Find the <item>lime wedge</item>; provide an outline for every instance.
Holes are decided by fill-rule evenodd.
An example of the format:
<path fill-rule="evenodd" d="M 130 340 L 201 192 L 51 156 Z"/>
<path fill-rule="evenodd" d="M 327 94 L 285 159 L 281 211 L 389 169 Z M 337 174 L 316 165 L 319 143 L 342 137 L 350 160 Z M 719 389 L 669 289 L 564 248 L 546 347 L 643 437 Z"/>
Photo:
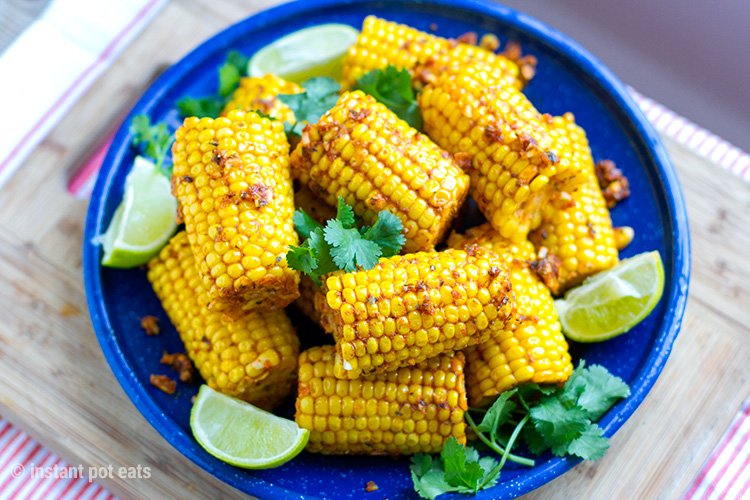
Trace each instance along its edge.
<path fill-rule="evenodd" d="M 555 301 L 555 306 L 558 313 L 563 331 L 568 338 L 575 341 L 589 343 L 607 340 L 626 332 L 644 319 L 654 308 L 662 296 L 664 285 L 664 273 L 662 261 L 658 252 L 654 251 L 640 254 L 620 262 L 617 266 L 587 279 L 579 286 L 568 291 L 563 298 Z"/>
<path fill-rule="evenodd" d="M 194 437 L 205 450 L 216 458 L 235 466 L 250 469 L 265 469 L 280 466 L 294 457 L 303 450 L 309 439 L 309 430 L 301 428 L 293 421 L 279 417 L 245 402 L 220 393 L 203 384 L 191 411 L 190 424 Z"/>
<path fill-rule="evenodd" d="M 123 201 L 118 206 L 107 230 L 100 239 L 104 252 L 102 265 L 110 267 L 125 268 L 135 267 L 145 263 L 164 246 L 177 227 L 176 216 L 177 203 L 171 192 L 170 182 L 163 174 L 159 172 L 153 163 L 141 157 L 136 157 L 132 168 L 126 179 Z"/>
<path fill-rule="evenodd" d="M 256 52 L 249 61 L 247 72 L 249 76 L 261 76 L 271 73 L 288 80 L 299 83 L 313 77 L 327 76 L 338 81 L 341 77 L 343 56 L 355 41 L 360 32 L 351 26 L 340 24 L 323 24 L 296 31 L 275 41 Z"/>

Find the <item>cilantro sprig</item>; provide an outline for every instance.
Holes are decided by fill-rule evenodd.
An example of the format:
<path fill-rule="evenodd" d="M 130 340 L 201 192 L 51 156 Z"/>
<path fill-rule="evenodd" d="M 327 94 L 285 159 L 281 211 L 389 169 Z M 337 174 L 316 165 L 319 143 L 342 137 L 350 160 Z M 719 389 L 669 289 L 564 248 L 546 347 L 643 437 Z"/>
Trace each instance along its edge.
<path fill-rule="evenodd" d="M 335 105 L 339 97 L 340 84 L 328 77 L 314 77 L 301 84 L 305 91 L 297 94 L 282 94 L 278 96 L 279 100 L 288 106 L 293 112 L 296 120 L 294 124 L 285 123 L 285 132 L 290 135 L 301 135 L 302 129 L 309 123 L 316 123 L 322 115 Z"/>
<path fill-rule="evenodd" d="M 197 98 L 188 96 L 179 100 L 177 104 L 179 110 L 182 116 L 212 117 L 213 118 L 218 117 L 242 78 L 246 73 L 248 58 L 242 54 L 236 51 L 229 51 L 224 62 L 218 69 L 217 82 L 217 94 Z"/>
<path fill-rule="evenodd" d="M 347 204 L 343 198 L 339 196 L 336 218 L 328 220 L 325 225 L 320 224 L 301 209 L 296 210 L 293 219 L 296 230 L 304 242 L 299 246 L 291 246 L 286 257 L 289 266 L 310 276 L 316 284 L 321 285 L 321 276 L 340 269 L 349 272 L 358 268 L 371 269 L 378 261 L 380 257 L 389 257 L 397 254 L 405 242 L 402 223 L 396 216 L 387 211 L 380 211 L 374 225 L 357 227 L 357 221 L 352 207 Z"/>
<path fill-rule="evenodd" d="M 412 78 L 408 70 L 403 68 L 400 69 L 392 65 L 388 65 L 387 67 L 370 71 L 357 80 L 356 88 L 370 95 L 386 106 L 415 129 L 421 130 L 422 124 L 422 119 L 412 85 Z"/>
<path fill-rule="evenodd" d="M 169 132 L 166 125 L 163 123 L 152 124 L 149 117 L 144 114 L 134 116 L 130 125 L 130 132 L 133 136 L 131 143 L 134 146 L 145 156 L 149 157 L 154 163 L 157 169 L 169 179 L 171 176 L 171 164 L 165 163 L 166 158 L 170 151 L 171 145 L 174 140 L 174 135 Z"/>
<path fill-rule="evenodd" d="M 511 449 L 521 440 L 533 454 L 539 455 L 549 450 L 556 456 L 575 456 L 589 460 L 596 460 L 602 457 L 609 446 L 601 428 L 595 423 L 618 399 L 630 396 L 629 387 L 619 378 L 609 373 L 604 367 L 595 364 L 587 368 L 583 360 L 562 388 L 527 384 L 501 394 L 483 416 L 478 424 L 468 411 L 465 419 L 484 446 L 501 457 L 499 462 L 490 457 L 481 458 L 473 448 L 460 446 L 455 440 L 446 442 L 440 456 L 416 455 L 412 458 L 411 472 L 415 491 L 425 498 L 433 499 L 441 494 L 451 492 L 472 493 L 495 484 L 505 463 L 509 460 L 525 466 L 534 466 L 534 460 L 512 454 Z"/>

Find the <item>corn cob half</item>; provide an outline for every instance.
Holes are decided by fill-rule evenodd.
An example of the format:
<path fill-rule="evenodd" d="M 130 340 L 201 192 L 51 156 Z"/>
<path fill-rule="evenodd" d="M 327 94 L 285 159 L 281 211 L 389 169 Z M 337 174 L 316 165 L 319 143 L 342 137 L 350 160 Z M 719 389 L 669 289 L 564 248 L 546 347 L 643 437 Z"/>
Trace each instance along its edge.
<path fill-rule="evenodd" d="M 360 91 L 344 93 L 336 105 L 321 118 L 318 123 L 305 129 L 300 142 L 290 157 L 293 174 L 330 205 L 336 206 L 337 196 L 342 196 L 368 224 L 372 224 L 381 210 L 388 210 L 401 219 L 405 229 L 406 243 L 403 251 L 431 250 L 444 235 L 467 194 L 469 179 L 456 164 L 451 156 L 397 117 L 393 112 L 370 96 Z"/>
<path fill-rule="evenodd" d="M 466 378 L 467 390 L 472 406 L 481 407 L 489 405 L 499 394 L 525 382 L 563 384 L 570 376 L 573 369 L 567 343 L 562 333 L 550 292 L 529 267 L 529 262 L 535 260 L 535 251 L 530 242 L 513 243 L 497 234 L 488 223 L 470 230 L 464 235 L 452 234 L 448 244 L 457 248 L 483 247 L 492 251 L 510 268 L 510 277 L 516 300 L 516 320 L 499 335 L 466 351 Z"/>
<path fill-rule="evenodd" d="M 518 64 L 512 60 L 480 47 L 440 37 L 423 32 L 409 26 L 392 22 L 369 15 L 364 21 L 360 35 L 345 57 L 343 68 L 343 88 L 348 89 L 353 87 L 358 79 L 371 70 L 383 68 L 390 65 L 410 70 L 419 78 L 420 67 L 432 74 L 436 74 L 453 65 L 473 61 L 483 61 L 494 66 L 517 88 L 521 88 L 525 83 Z"/>
<path fill-rule="evenodd" d="M 288 82 L 273 74 L 268 74 L 260 77 L 243 77 L 234 93 L 223 109 L 222 115 L 226 115 L 231 111 L 237 109 L 245 111 L 251 111 L 256 110 L 281 121 L 295 123 L 294 112 L 277 97 L 281 94 L 295 94 L 303 92 L 303 88 L 292 82 Z"/>
<path fill-rule="evenodd" d="M 230 319 L 221 313 L 210 310 L 207 306 L 210 301 L 198 272 L 186 233 L 182 231 L 175 235 L 165 248 L 149 264 L 148 279 L 185 345 L 187 353 L 208 385 L 214 389 L 267 409 L 272 409 L 290 393 L 295 380 L 299 342 L 291 323 L 282 310 L 262 314 L 251 313 L 237 320 Z"/>
<path fill-rule="evenodd" d="M 412 367 L 404 367 L 392 372 L 373 375 L 355 380 L 341 380 L 334 377 L 336 351 L 331 345 L 308 349 L 300 355 L 295 421 L 302 427 L 311 430 L 307 451 L 326 454 L 404 455 L 418 453 L 435 453 L 440 451 L 444 442 L 450 437 L 454 437 L 461 443 L 466 443 L 466 428 L 463 417 L 467 407 L 463 372 L 464 358 L 462 353 L 446 354 L 430 359 Z"/>
<path fill-rule="evenodd" d="M 225 118 L 187 118 L 177 131 L 173 151 L 174 166 L 172 184 L 200 272 L 214 308 L 236 316 L 250 310 L 269 310 L 286 306 L 298 296 L 299 273 L 287 267 L 285 256 L 288 247 L 298 242 L 292 220 L 294 209 L 292 185 L 288 167 L 288 145 L 281 121 L 272 121 L 257 114 L 233 110 Z"/>
<path fill-rule="evenodd" d="M 525 240 L 529 230 L 537 225 L 539 208 L 546 198 L 546 189 L 552 176 L 567 168 L 567 164 L 558 160 L 559 154 L 553 150 L 554 142 L 543 117 L 517 88 L 509 85 L 502 72 L 492 66 L 480 62 L 448 69 L 422 91 L 418 99 L 424 122 L 424 130 L 437 144 L 465 161 L 462 165 L 471 175 L 471 194 L 486 217 L 501 235 L 514 241 Z"/>
<path fill-rule="evenodd" d="M 382 259 L 373 269 L 348 273 L 334 273 L 326 279 L 321 291 L 326 300 L 318 308 L 323 326 L 332 331 L 336 344 L 337 360 L 335 374 L 341 378 L 355 378 L 362 374 L 395 370 L 402 366 L 415 364 L 444 352 L 456 351 L 486 341 L 506 328 L 515 308 L 507 268 L 490 253 L 478 249 L 469 253 L 458 250 L 410 254 Z"/>
<path fill-rule="evenodd" d="M 569 139 L 571 147 L 562 153 L 568 155 L 571 166 L 570 175 L 552 184 L 551 198 L 541 211 L 541 225 L 528 236 L 540 253 L 555 261 L 559 271 L 559 278 L 546 281 L 555 294 L 561 294 L 567 289 L 580 283 L 588 276 L 613 267 L 618 261 L 618 252 L 610 214 L 597 180 L 590 148 L 584 130 L 575 123 L 573 115 L 569 113 L 552 119 L 551 128 L 554 134 L 565 136 Z"/>

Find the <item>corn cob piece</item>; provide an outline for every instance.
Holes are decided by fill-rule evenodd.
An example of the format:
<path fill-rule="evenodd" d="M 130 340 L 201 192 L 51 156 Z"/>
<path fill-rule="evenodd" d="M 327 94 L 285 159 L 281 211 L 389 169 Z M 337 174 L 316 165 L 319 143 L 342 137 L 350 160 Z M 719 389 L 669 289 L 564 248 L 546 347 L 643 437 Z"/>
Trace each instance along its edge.
<path fill-rule="evenodd" d="M 326 300 L 318 309 L 323 326 L 332 330 L 336 344 L 337 358 L 335 376 L 342 378 L 353 378 L 374 372 L 392 371 L 402 366 L 415 364 L 444 352 L 456 351 L 486 341 L 506 328 L 514 311 L 514 303 L 507 268 L 492 254 L 481 249 L 469 253 L 459 250 L 410 254 L 383 259 L 371 270 L 346 273 L 332 273 L 325 281 L 321 290 Z"/>
<path fill-rule="evenodd" d="M 472 406 L 481 407 L 489 405 L 499 394 L 525 382 L 563 384 L 570 376 L 573 369 L 567 343 L 563 335 L 550 291 L 538 278 L 528 265 L 535 259 L 535 250 L 529 241 L 514 243 L 497 234 L 488 223 L 469 230 L 465 235 L 451 234 L 449 245 L 456 248 L 469 248 L 477 246 L 491 250 L 509 266 L 511 282 L 516 299 L 516 321 L 498 336 L 466 350 L 466 381 L 469 400 Z"/>
<path fill-rule="evenodd" d="M 179 212 L 186 225 L 186 230 L 213 308 L 237 316 L 249 310 L 270 310 L 286 306 L 298 296 L 299 272 L 288 268 L 285 258 L 287 247 L 299 243 L 292 221 L 294 209 L 292 184 L 288 168 L 288 146 L 281 121 L 272 121 L 257 114 L 234 110 L 226 116 L 215 119 L 189 117 L 177 131 L 173 151 L 174 167 L 172 180 L 174 193 L 179 203 Z"/>
<path fill-rule="evenodd" d="M 461 170 L 451 157 L 426 137 L 413 129 L 386 107 L 360 91 L 343 94 L 337 104 L 322 117 L 318 123 L 305 129 L 300 142 L 291 157 L 293 174 L 330 205 L 335 206 L 338 196 L 342 196 L 366 223 L 372 224 L 381 210 L 388 210 L 401 219 L 405 229 L 405 251 L 431 250 L 442 238 L 468 193 L 469 178 Z"/>
<path fill-rule="evenodd" d="M 175 235 L 165 248 L 149 264 L 148 279 L 184 343 L 188 355 L 208 385 L 214 389 L 270 410 L 282 401 L 291 391 L 295 379 L 299 346 L 299 341 L 291 323 L 282 310 L 265 313 L 251 313 L 236 321 L 208 308 L 209 299 L 196 265 L 186 233 L 182 231 Z"/>
<path fill-rule="evenodd" d="M 344 89 L 352 88 L 360 77 L 371 70 L 383 68 L 390 65 L 410 70 L 417 77 L 418 67 L 422 66 L 428 69 L 431 74 L 436 74 L 453 65 L 473 61 L 484 61 L 494 66 L 515 86 L 520 89 L 524 85 L 525 81 L 518 64 L 513 60 L 480 47 L 432 35 L 407 26 L 368 15 L 364 21 L 361 32 L 356 42 L 349 50 L 344 60 L 342 84 Z"/>
<path fill-rule="evenodd" d="M 553 150 L 554 142 L 543 117 L 520 91 L 508 85 L 502 72 L 486 64 L 476 63 L 451 69 L 443 73 L 419 95 L 419 104 L 424 122 L 424 131 L 438 144 L 464 161 L 462 166 L 471 174 L 471 194 L 486 217 L 501 235 L 514 241 L 525 240 L 529 230 L 537 225 L 539 208 L 545 199 L 550 177 L 566 169 L 569 165 L 558 160 L 559 154 Z"/>
<path fill-rule="evenodd" d="M 288 82 L 273 74 L 268 74 L 260 77 L 245 77 L 241 79 L 238 87 L 222 111 L 222 115 L 226 115 L 231 111 L 237 109 L 245 111 L 257 110 L 278 120 L 291 123 L 295 123 L 295 116 L 291 109 L 278 99 L 279 94 L 295 94 L 303 92 L 303 88 L 292 82 Z"/>
<path fill-rule="evenodd" d="M 404 367 L 392 372 L 373 375 L 359 379 L 346 381 L 334 378 L 335 353 L 332 345 L 309 349 L 300 355 L 295 421 L 302 427 L 311 430 L 307 451 L 328 454 L 400 455 L 419 453 L 438 453 L 448 437 L 454 437 L 462 444 L 466 442 L 466 428 L 463 417 L 467 407 L 463 373 L 464 357 L 462 353 L 446 354 L 430 359 L 412 367 Z"/>
<path fill-rule="evenodd" d="M 559 278 L 548 282 L 554 294 L 559 294 L 583 281 L 586 277 L 614 266 L 618 261 L 618 252 L 610 215 L 595 174 L 593 162 L 585 131 L 575 123 L 573 115 L 569 113 L 563 116 L 553 118 L 551 126 L 555 133 L 567 135 L 572 146 L 569 151 L 572 173 L 580 180 L 572 185 L 567 181 L 553 183 L 552 197 L 541 212 L 542 224 L 528 236 L 542 254 L 547 253 L 559 263 Z"/>

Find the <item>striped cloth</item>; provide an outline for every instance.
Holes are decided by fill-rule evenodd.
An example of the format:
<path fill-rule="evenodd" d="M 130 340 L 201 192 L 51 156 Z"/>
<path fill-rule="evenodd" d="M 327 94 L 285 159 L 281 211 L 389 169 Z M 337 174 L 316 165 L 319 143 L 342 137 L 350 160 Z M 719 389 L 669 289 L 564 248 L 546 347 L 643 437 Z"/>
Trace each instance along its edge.
<path fill-rule="evenodd" d="M 750 397 L 744 403 L 727 430 L 718 443 L 685 495 L 683 500 L 701 500 L 746 499 L 750 497 Z"/>
<path fill-rule="evenodd" d="M 45 448 L 25 432 L 14 426 L 0 416 L 0 500 L 21 499 L 31 500 L 55 498 L 55 499 L 108 500 L 116 498 L 101 486 L 87 479 L 86 474 L 89 468 L 82 466 L 71 466 L 55 454 Z"/>

